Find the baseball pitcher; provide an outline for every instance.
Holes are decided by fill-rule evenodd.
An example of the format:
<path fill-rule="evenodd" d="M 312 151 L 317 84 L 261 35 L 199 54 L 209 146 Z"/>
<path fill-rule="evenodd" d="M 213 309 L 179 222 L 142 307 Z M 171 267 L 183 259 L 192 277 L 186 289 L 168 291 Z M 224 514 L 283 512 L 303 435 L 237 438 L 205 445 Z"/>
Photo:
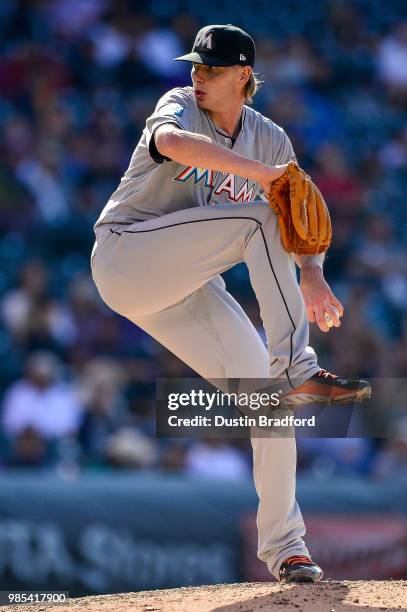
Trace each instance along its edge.
<path fill-rule="evenodd" d="M 257 88 L 254 41 L 246 32 L 232 25 L 211 25 L 199 30 L 191 53 L 175 59 L 191 63 L 192 85 L 173 89 L 161 97 L 147 122 L 124 176 L 94 226 L 96 239 L 91 257 L 92 276 L 102 299 L 113 310 L 135 323 L 206 379 L 251 378 L 284 378 L 290 387 L 284 398 L 294 407 L 311 401 L 326 403 L 360 400 L 370 395 L 370 385 L 364 380 L 344 380 L 319 367 L 315 351 L 309 344 L 309 322 L 316 322 L 323 332 L 340 325 L 343 308 L 323 277 L 324 251 L 328 248 L 331 234 L 329 214 L 322 196 L 307 174 L 299 168 L 291 143 L 283 129 L 248 105 Z M 296 460 L 295 438 L 252 437 L 255 485 L 259 497 L 258 520 L 258 556 L 279 581 L 318 581 L 323 571 L 311 559 L 303 539 L 306 530 L 295 496 Z M 243 261 L 247 265 L 267 337 L 267 350 L 245 312 L 228 292 L 220 274 Z M 295 266 L 301 267 L 301 283 L 297 282 Z"/>

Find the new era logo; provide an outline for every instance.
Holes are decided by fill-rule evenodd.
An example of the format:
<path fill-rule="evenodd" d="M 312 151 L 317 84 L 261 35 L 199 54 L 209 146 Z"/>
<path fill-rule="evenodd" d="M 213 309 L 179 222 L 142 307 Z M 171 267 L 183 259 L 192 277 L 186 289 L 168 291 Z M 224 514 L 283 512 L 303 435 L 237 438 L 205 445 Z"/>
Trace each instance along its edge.
<path fill-rule="evenodd" d="M 246 61 L 247 58 L 246 57 L 244 54 L 240 53 L 240 61 Z"/>

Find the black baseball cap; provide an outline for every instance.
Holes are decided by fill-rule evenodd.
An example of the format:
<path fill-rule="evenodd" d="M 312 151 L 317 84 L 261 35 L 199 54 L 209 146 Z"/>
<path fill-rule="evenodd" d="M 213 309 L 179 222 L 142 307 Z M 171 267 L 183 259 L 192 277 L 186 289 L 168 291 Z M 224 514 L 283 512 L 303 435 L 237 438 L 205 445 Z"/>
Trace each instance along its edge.
<path fill-rule="evenodd" d="M 175 61 L 188 61 L 213 66 L 225 67 L 239 64 L 240 66 L 249 65 L 253 68 L 255 60 L 255 45 L 251 36 L 240 28 L 230 24 L 225 25 L 210 25 L 203 28 L 197 33 L 191 53 L 175 58 Z"/>

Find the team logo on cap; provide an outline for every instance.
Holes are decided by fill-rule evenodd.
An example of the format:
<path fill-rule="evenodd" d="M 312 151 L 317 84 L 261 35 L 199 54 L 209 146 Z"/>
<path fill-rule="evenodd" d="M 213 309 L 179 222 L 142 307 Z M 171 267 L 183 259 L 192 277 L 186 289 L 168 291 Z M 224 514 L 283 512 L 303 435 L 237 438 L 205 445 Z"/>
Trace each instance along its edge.
<path fill-rule="evenodd" d="M 211 50 L 212 50 L 212 34 L 214 34 L 211 31 L 207 32 L 203 32 L 199 37 L 196 42 L 195 47 L 197 47 L 201 48 L 205 47 Z"/>

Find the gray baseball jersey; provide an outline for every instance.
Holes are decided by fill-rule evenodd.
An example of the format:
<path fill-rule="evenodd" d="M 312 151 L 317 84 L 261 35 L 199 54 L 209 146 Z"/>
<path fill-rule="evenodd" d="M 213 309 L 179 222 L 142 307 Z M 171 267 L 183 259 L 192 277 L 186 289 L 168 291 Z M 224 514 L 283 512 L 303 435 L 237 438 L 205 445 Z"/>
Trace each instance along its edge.
<path fill-rule="evenodd" d="M 195 100 L 192 87 L 170 89 L 158 102 L 153 114 L 148 118 L 141 138 L 132 156 L 129 167 L 121 180 L 119 187 L 112 195 L 102 212 L 94 227 L 107 223 L 120 223 L 127 224 L 195 206 L 204 206 L 222 203 L 239 203 L 258 199 L 261 188 L 257 183 L 246 178 L 207 169 L 183 165 L 173 161 L 166 161 L 155 148 L 154 133 L 159 126 L 168 123 L 174 123 L 183 130 L 208 136 L 215 142 L 251 159 L 258 160 L 270 166 L 287 162 L 295 156 L 290 140 L 282 128 L 252 108 L 244 105 L 242 116 L 241 129 L 238 137 L 234 140 L 215 125 L 206 111 L 200 109 Z"/>

